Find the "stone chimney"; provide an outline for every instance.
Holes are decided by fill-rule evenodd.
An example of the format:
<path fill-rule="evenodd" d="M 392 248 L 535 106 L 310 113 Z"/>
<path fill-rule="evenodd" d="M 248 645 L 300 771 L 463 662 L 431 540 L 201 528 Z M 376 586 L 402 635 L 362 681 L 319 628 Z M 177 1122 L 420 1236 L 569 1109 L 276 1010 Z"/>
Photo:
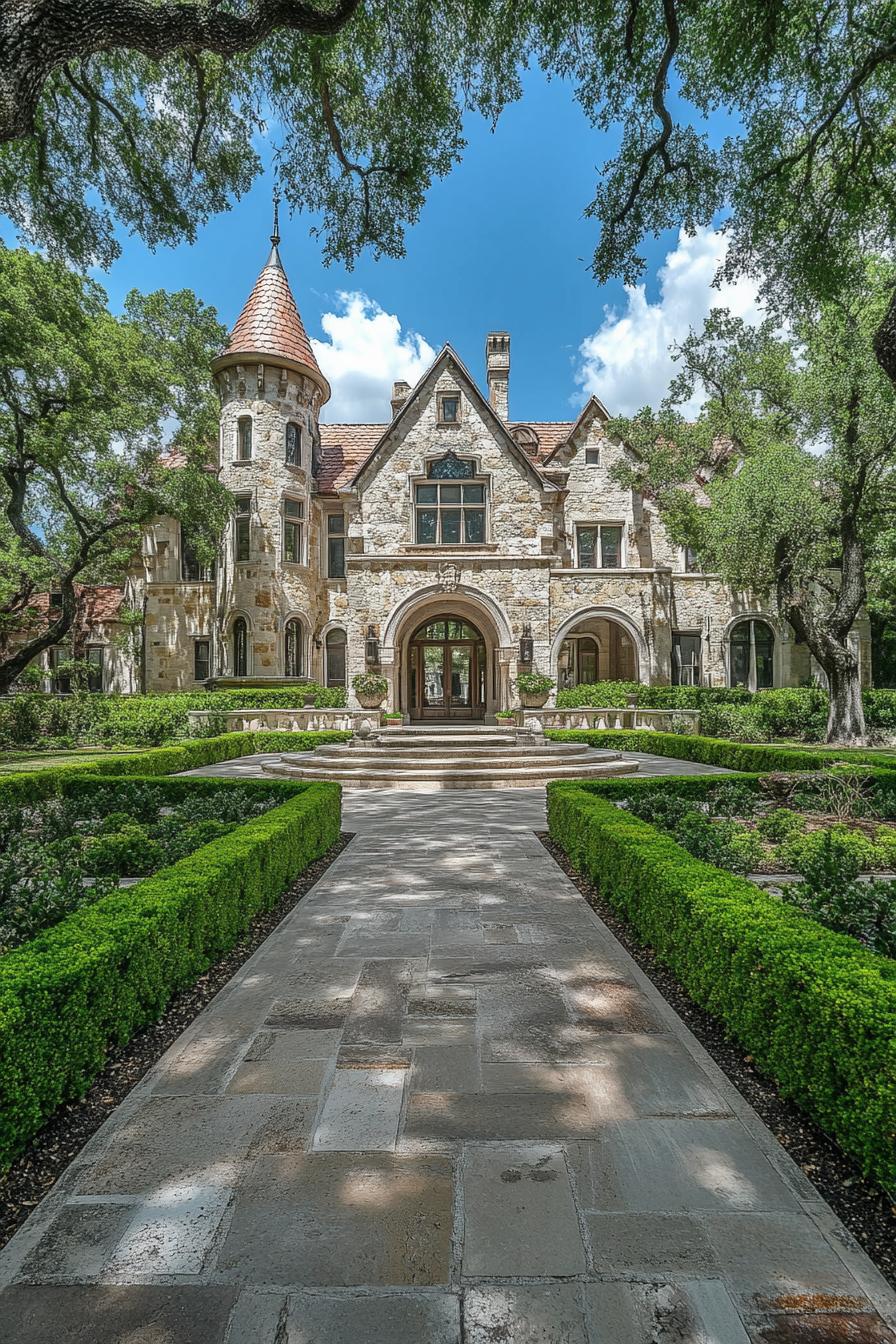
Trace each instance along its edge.
<path fill-rule="evenodd" d="M 393 417 L 400 411 L 406 400 L 411 390 L 409 383 L 403 380 L 398 380 L 393 383 L 391 402 Z"/>
<path fill-rule="evenodd" d="M 510 335 L 505 332 L 492 332 L 487 336 L 486 351 L 487 377 L 490 403 L 493 409 L 500 418 L 507 421 L 509 412 L 508 396 L 510 361 Z"/>

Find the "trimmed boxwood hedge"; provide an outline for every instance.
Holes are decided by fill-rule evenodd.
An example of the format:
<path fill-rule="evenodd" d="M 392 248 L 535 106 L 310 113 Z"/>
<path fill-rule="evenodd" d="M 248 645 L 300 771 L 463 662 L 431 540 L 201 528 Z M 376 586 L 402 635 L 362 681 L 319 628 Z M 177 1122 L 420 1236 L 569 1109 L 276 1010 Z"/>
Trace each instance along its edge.
<path fill-rule="evenodd" d="M 258 787 L 276 790 L 285 802 L 133 886 L 116 892 L 80 910 L 0 960 L 0 1166 L 8 1165 L 62 1102 L 82 1095 L 101 1069 L 111 1043 L 124 1043 L 133 1033 L 159 1017 L 172 994 L 189 985 L 237 940 L 256 914 L 274 905 L 290 882 L 337 841 L 340 831 L 340 786 L 332 783 L 264 783 Z M 181 797 L 192 788 L 202 793 L 235 787 L 233 781 L 169 780 L 162 786 Z M 61 791 L 113 786 L 114 779 L 78 777 L 55 781 Z"/>
<path fill-rule="evenodd" d="M 854 751 L 838 754 L 836 748 L 807 750 L 771 745 L 743 743 L 691 734 L 664 733 L 652 730 L 551 730 L 544 735 L 552 740 L 583 742 L 595 747 L 649 753 L 720 766 L 737 771 L 790 771 L 823 769 L 841 760 L 852 764 L 881 765 L 881 757 Z"/>
<path fill-rule="evenodd" d="M 673 971 L 693 1000 L 725 1023 L 734 1038 L 777 1083 L 783 1095 L 792 1098 L 870 1174 L 896 1191 L 896 962 L 866 950 L 853 939 L 828 930 L 750 883 L 693 858 L 669 836 L 615 806 L 606 794 L 618 793 L 619 780 L 610 785 L 557 782 L 548 785 L 548 820 L 551 837 Z"/>

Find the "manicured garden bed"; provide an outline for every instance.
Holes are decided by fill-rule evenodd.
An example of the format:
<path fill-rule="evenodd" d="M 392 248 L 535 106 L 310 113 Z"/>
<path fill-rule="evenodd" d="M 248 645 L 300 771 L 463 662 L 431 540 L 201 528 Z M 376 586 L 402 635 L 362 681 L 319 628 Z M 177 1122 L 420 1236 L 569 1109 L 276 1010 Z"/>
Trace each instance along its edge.
<path fill-rule="evenodd" d="M 61 1102 L 81 1095 L 102 1067 L 108 1049 L 158 1017 L 172 994 L 190 984 L 239 937 L 257 913 L 271 907 L 296 877 L 335 843 L 341 830 L 339 785 L 160 777 L 163 768 L 184 768 L 183 753 L 199 747 L 224 760 L 246 743 L 210 741 L 143 755 L 144 774 L 137 774 L 128 757 L 119 776 L 102 775 L 100 766 L 75 766 L 0 780 L 0 813 L 12 821 L 5 838 L 18 831 L 33 844 L 36 813 L 73 832 L 58 838 L 84 862 L 84 851 L 102 855 L 107 868 L 163 865 L 134 885 L 119 889 L 115 871 L 107 873 L 112 889 L 58 919 L 50 926 L 0 957 L 0 1165 L 7 1165 Z M 210 819 L 218 831 L 210 843 L 200 843 Z M 192 850 L 173 863 L 164 863 L 188 842 Z M 125 819 L 135 819 L 130 853 Z M 103 821 L 114 817 L 114 829 L 103 833 Z M 109 839 L 126 836 L 116 847 Z"/>
<path fill-rule="evenodd" d="M 762 1071 L 775 1079 L 782 1095 L 797 1102 L 862 1168 L 891 1190 L 896 1190 L 896 962 L 863 946 L 856 938 L 834 931 L 751 882 L 689 853 L 674 837 L 616 804 L 634 797 L 680 799 L 706 803 L 715 789 L 734 784 L 758 795 L 762 782 L 757 775 L 723 779 L 712 776 L 551 784 L 547 792 L 550 837 L 677 977 L 693 1000 L 720 1020 Z M 890 771 L 871 772 L 871 793 L 881 801 L 891 795 L 896 779 Z"/>

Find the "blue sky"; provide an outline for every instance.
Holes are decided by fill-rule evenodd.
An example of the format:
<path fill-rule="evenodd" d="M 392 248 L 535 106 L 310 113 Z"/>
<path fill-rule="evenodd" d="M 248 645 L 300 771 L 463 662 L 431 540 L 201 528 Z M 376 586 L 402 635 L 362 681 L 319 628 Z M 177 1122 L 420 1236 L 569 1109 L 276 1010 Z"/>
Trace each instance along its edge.
<path fill-rule="evenodd" d="M 363 257 L 353 271 L 321 265 L 319 243 L 309 235 L 308 216 L 281 217 L 281 253 L 310 336 L 335 390 L 327 419 L 387 419 L 389 385 L 394 376 L 415 380 L 435 350 L 450 340 L 477 379 L 484 382 L 484 337 L 490 329 L 508 329 L 512 336 L 511 417 L 522 420 L 572 418 L 591 390 L 602 396 L 612 411 L 628 411 L 662 396 L 670 370 L 666 347 L 706 313 L 720 240 L 713 233 L 680 244 L 676 231 L 644 244 L 649 266 L 643 290 L 628 295 L 618 282 L 599 288 L 588 271 L 596 236 L 594 223 L 583 218 L 602 164 L 613 151 L 613 140 L 591 129 L 567 86 L 530 71 L 523 99 L 505 111 L 494 134 L 479 118 L 470 118 L 465 158 L 447 179 L 434 183 L 419 223 L 407 233 L 407 256 L 396 261 Z M 270 227 L 272 178 L 267 175 L 242 201 L 201 229 L 196 245 L 149 252 L 137 239 L 123 238 L 123 254 L 102 280 L 116 309 L 129 288 L 191 287 L 230 324 L 234 320 L 265 258 Z M 749 311 L 751 291 L 744 292 L 738 304 Z"/>

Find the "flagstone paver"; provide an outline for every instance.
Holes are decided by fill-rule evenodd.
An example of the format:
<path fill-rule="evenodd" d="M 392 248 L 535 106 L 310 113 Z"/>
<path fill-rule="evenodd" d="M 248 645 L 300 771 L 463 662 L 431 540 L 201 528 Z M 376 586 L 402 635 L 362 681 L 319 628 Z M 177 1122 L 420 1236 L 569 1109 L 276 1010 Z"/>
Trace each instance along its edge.
<path fill-rule="evenodd" d="M 374 791 L 345 796 L 345 825 L 357 837 L 313 889 L 93 1138 L 0 1258 L 0 1337 L 22 1344 L 104 1344 L 130 1339 L 161 1344 L 599 1344 L 896 1344 L 896 1299 L 826 1205 L 580 896 L 532 833 L 543 826 L 543 792 L 415 794 Z"/>

